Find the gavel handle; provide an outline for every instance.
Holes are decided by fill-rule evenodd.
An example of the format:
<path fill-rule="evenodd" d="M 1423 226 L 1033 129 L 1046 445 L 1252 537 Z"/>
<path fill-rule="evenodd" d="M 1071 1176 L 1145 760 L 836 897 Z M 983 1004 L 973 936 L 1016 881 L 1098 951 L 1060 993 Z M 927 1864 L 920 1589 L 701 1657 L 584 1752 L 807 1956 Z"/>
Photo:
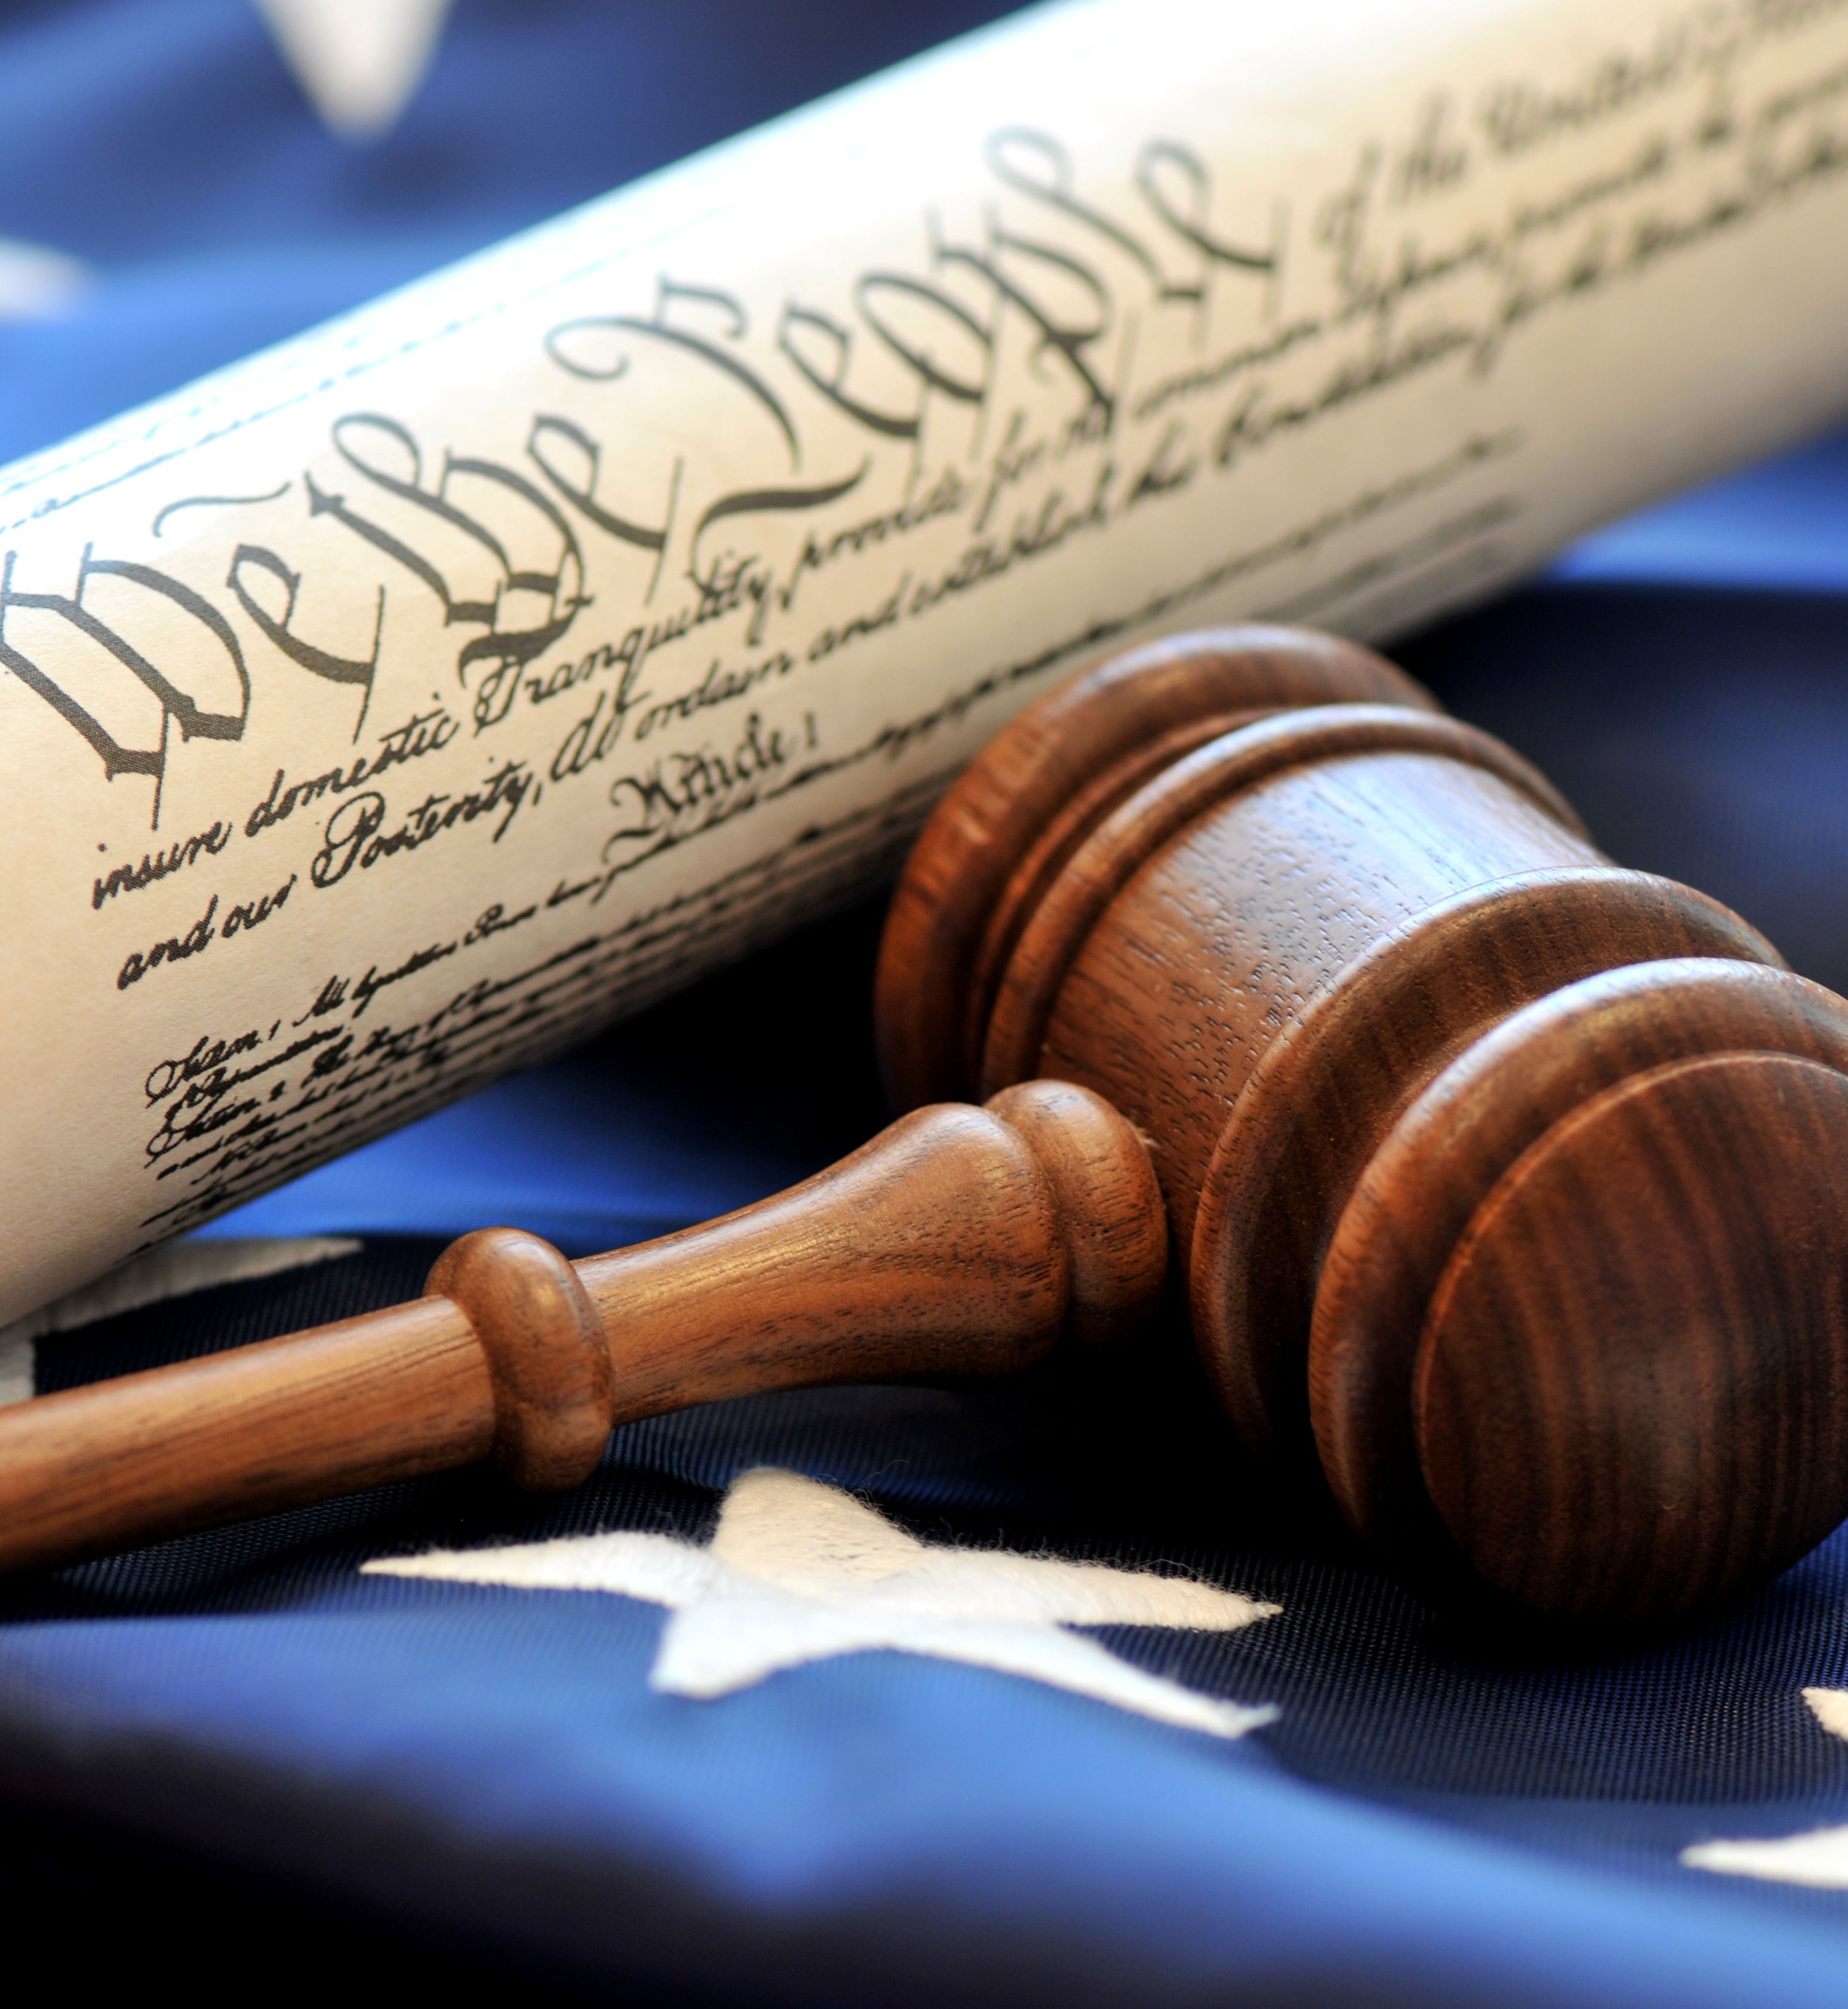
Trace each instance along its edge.
<path fill-rule="evenodd" d="M 1141 1139 L 1108 1104 L 1069 1083 L 1034 1082 L 1006 1090 L 984 1108 L 948 1104 L 913 1112 L 830 1170 L 772 1199 L 694 1229 L 574 1264 L 537 1238 L 500 1228 L 464 1236 L 438 1260 L 424 1298 L 373 1314 L 0 1409 L 0 1570 L 41 1566 L 495 1456 L 517 1483 L 543 1490 L 576 1484 L 595 1467 L 612 1425 L 701 1401 L 785 1387 L 924 1374 L 1003 1373 L 1038 1359 L 1065 1333 L 1088 1342 L 1110 1338 L 1147 1316 L 1158 1299 L 1166 1263 L 1165 1214 Z"/>

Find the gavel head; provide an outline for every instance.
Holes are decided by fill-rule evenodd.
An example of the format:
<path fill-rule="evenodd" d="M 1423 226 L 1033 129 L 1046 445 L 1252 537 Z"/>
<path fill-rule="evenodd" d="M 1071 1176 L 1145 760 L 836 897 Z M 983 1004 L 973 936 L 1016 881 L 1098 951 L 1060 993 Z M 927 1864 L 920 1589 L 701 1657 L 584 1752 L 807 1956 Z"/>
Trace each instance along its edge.
<path fill-rule="evenodd" d="M 882 1065 L 902 1106 L 1053 1075 L 1095 1089 L 1151 1140 L 1195 1341 L 1233 1426 L 1261 1457 L 1314 1458 L 1353 1525 L 1423 1580 L 1467 1571 L 1530 1608 L 1580 1621 L 1654 1621 L 1706 1605 L 1780 1570 L 1848 1515 L 1848 1002 L 1791 973 L 1754 929 L 1704 895 L 1605 860 L 1549 784 L 1506 746 L 1452 718 L 1391 664 L 1351 643 L 1295 630 L 1248 627 L 1184 638 L 1130 653 L 1055 691 L 1006 728 L 942 800 L 909 860 L 888 922 L 876 990 Z"/>

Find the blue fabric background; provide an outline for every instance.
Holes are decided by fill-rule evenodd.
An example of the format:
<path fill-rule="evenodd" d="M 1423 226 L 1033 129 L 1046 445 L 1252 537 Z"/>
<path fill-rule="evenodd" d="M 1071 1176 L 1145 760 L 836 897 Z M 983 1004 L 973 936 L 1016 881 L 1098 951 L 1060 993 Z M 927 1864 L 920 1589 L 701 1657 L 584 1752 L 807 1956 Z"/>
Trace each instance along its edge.
<path fill-rule="evenodd" d="M 477 1960 L 536 1990 L 792 2004 L 1017 2000 L 1488 2004 L 1837 2005 L 1848 1997 L 1848 1897 L 1719 1880 L 1679 1866 L 1689 1842 L 1848 1822 L 1848 1751 L 1811 1719 L 1802 1685 L 1848 1686 L 1848 1542 L 1839 1536 L 1767 1592 L 1696 1631 L 1602 1660 L 1554 1660 L 1469 1636 L 1384 1580 L 1314 1501 L 1258 1486 L 1233 1465 L 1183 1362 L 1056 1366 L 1006 1388 L 829 1391 L 740 1403 L 624 1430 L 589 1486 L 537 1504 L 475 1472 L 340 1501 L 0 1590 L 0 1909 L 9 1938 L 79 1975 L 115 1941 L 140 1985 L 260 1964 L 266 1990 L 464 1986 Z M 246 0 L 12 0 L 0 5 L 0 230 L 92 261 L 98 282 L 67 319 L 0 327 L 0 460 L 37 446 L 525 224 L 1004 10 L 974 1 L 460 0 L 427 84 L 388 140 L 355 150 L 319 126 Z M 1825 441 L 1587 540 L 1540 581 L 1401 652 L 1451 704 L 1540 760 L 1620 859 L 1687 877 L 1741 908 L 1807 973 L 1848 988 L 1848 436 Z M 658 1232 L 757 1196 L 822 1164 L 881 1121 L 864 1025 L 876 906 L 815 930 L 647 1018 L 242 1210 L 218 1233 L 362 1232 L 367 1249 L 348 1261 L 105 1323 L 45 1352 L 44 1388 L 278 1332 L 413 1291 L 440 1235 L 507 1218 L 582 1250 Z M 1115 1651 L 1207 1690 L 1282 1706 L 1276 1727 L 1230 1747 L 1002 1676 L 878 1653 L 801 1669 L 713 1705 L 652 1695 L 644 1683 L 663 1614 L 626 1600 L 360 1578 L 356 1564 L 380 1553 L 618 1525 L 701 1532 L 735 1473 L 768 1461 L 854 1487 L 928 1536 L 1183 1568 L 1283 1603 L 1284 1616 L 1234 1635 L 1110 1635 Z M 753 1043 L 722 1036 L 748 999 Z"/>

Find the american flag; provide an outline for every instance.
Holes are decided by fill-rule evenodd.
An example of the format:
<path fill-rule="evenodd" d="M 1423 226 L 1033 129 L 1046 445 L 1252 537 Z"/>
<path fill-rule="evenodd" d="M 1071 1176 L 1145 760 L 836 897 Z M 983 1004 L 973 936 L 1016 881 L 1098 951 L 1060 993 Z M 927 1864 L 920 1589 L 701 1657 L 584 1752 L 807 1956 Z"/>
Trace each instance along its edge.
<path fill-rule="evenodd" d="M 353 1996 L 518 1989 L 520 1999 L 800 2004 L 1186 2003 L 1835 2007 L 1848 1997 L 1848 1535 L 1836 1536 L 1768 1589 L 1696 1626 L 1600 1656 L 1519 1654 L 1421 1605 L 1367 1560 L 1322 1501 L 1240 1472 L 1183 1362 L 1066 1362 L 982 1389 L 880 1386 L 767 1396 L 623 1427 L 586 1486 L 536 1502 L 478 1471 L 387 1488 L 0 1587 L 0 1905 L 9 1968 L 54 1986 Z M 40 446 L 557 211 L 1008 10 L 978 0 L 5 0 L 0 5 L 0 462 Z M 413 1295 L 443 1239 L 489 1220 L 517 1221 L 579 1253 L 662 1232 L 774 1191 L 857 1144 L 883 1121 L 864 1008 L 878 914 L 869 907 L 772 949 L 600 1040 L 353 1155 L 0 1334 L 0 1400 L 12 1401 L 246 1342 Z M 1708 888 L 1763 927 L 1800 971 L 1848 990 L 1848 435 L 1840 435 L 1601 533 L 1526 589 L 1414 641 L 1403 657 L 1456 710 L 1509 739 L 1560 782 L 1613 856 Z"/>

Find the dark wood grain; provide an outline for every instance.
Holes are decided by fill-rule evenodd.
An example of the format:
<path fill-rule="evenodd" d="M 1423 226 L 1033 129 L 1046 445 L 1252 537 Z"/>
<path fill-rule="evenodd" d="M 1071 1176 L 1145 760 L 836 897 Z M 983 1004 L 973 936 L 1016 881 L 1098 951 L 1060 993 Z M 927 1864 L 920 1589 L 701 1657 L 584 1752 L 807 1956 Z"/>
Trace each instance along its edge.
<path fill-rule="evenodd" d="M 1223 631 L 1108 664 L 1022 715 L 950 793 L 921 838 L 895 902 L 878 982 L 886 1078 L 899 1087 L 974 1065 L 984 1093 L 1030 1075 L 1070 1079 L 1107 1097 L 1151 1139 L 1196 1344 L 1247 1456 L 1320 1465 L 1352 1523 L 1424 1585 L 1474 1580 L 1571 1620 L 1648 1621 L 1698 1607 L 1777 1570 L 1848 1513 L 1848 1243 L 1834 1223 L 1848 1220 L 1848 1004 L 1791 975 L 1750 926 L 1701 894 L 1605 861 L 1550 787 L 1504 746 L 1431 711 L 1352 647 L 1314 657 L 1314 710 L 1265 701 L 1285 650 L 1265 631 Z"/>
<path fill-rule="evenodd" d="M 1563 867 L 1493 881 L 1435 902 L 1367 948 L 1270 1039 L 1222 1129 L 1204 1175 L 1190 1281 L 1193 1313 L 1206 1355 L 1222 1373 L 1221 1395 L 1249 1442 L 1267 1449 L 1306 1442 L 1312 1406 L 1319 1416 L 1337 1400 L 1312 1349 L 1304 1353 L 1332 1235 L 1355 1185 L 1382 1148 L 1410 1085 L 1430 1078 L 1527 1003 L 1629 959 L 1707 956 L 1774 962 L 1770 946 L 1726 909 L 1690 889 L 1640 873 Z M 1363 1315 L 1379 1352 L 1380 1306 L 1371 1301 Z"/>
<path fill-rule="evenodd" d="M 1503 1174 L 1460 1239 L 1431 1302 L 1419 1350 L 1413 1402 L 1420 1457 L 1435 1505 L 1474 1566 L 1495 1586 L 1548 1614 L 1673 1616 L 1794 1560 L 1840 1519 L 1848 1414 L 1848 1075 L 1790 1054 L 1732 1053 L 1675 1061 L 1610 1088 L 1550 1129 Z"/>
<path fill-rule="evenodd" d="M 1310 1341 L 1314 1418 L 1323 1467 L 1350 1520 L 1413 1571 L 1445 1571 L 1451 1539 L 1430 1497 L 1413 1424 L 1413 1387 L 1431 1306 L 1454 1251 L 1503 1173 L 1571 1115 L 1612 1088 L 1674 1062 L 1712 1053 L 1787 1053 L 1848 1072 L 1848 1018 L 1834 994 L 1775 968 L 1712 958 L 1644 962 L 1568 985 L 1516 1011 L 1461 1051 L 1396 1112 L 1347 1196 L 1322 1263 Z M 1622 1221 L 1626 1168 L 1612 1163 L 1608 1217 Z M 1672 1571 L 1665 1588 L 1672 1605 L 1680 1593 Z M 1817 1191 L 1828 1194 L 1825 1168 L 1814 1167 Z M 1791 1394 L 1807 1362 L 1794 1362 Z"/>
<path fill-rule="evenodd" d="M 967 1043 L 971 987 L 985 937 L 1011 880 L 1054 820 L 1095 781 L 1162 735 L 1217 716 L 1336 703 L 1382 703 L 1435 710 L 1435 702 L 1408 675 L 1373 653 L 1339 638 L 1300 629 L 1253 625 L 1162 640 L 1111 658 L 1060 686 L 1020 715 L 973 761 L 940 806 L 896 891 L 876 985 L 876 1028 L 888 1093 L 901 1108 L 971 1093 L 975 1082 Z"/>
<path fill-rule="evenodd" d="M 988 1109 L 943 1104 L 910 1114 L 832 1169 L 769 1200 L 693 1230 L 573 1265 L 539 1238 L 503 1228 L 464 1236 L 438 1261 L 425 1299 L 363 1318 L 0 1409 L 0 1568 L 41 1565 L 495 1455 L 516 1483 L 543 1489 L 573 1485 L 596 1465 L 612 1424 L 705 1401 L 820 1381 L 1008 1372 L 1037 1360 L 1064 1337 L 1091 1345 L 1131 1332 L 1155 1309 L 1166 1270 L 1165 1219 L 1142 1140 L 1122 1117 L 1087 1090 L 1055 1082 L 1013 1087 Z"/>

